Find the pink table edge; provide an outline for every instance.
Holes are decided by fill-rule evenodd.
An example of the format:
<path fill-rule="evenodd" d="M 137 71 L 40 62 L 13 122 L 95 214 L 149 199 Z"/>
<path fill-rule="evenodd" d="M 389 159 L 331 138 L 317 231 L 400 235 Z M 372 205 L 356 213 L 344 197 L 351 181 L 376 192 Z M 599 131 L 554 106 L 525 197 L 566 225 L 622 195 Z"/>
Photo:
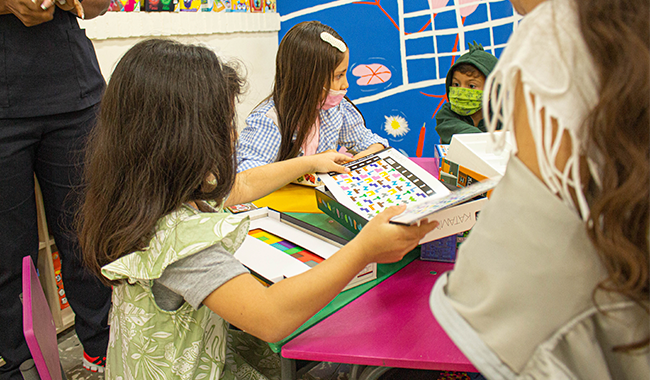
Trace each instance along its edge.
<path fill-rule="evenodd" d="M 24 256 L 22 264 L 23 313 L 23 329 L 26 341 L 41 380 L 61 380 L 61 375 L 56 330 L 53 319 L 34 266 L 30 256 Z"/>
<path fill-rule="evenodd" d="M 478 372 L 438 324 L 429 308 L 429 297 L 432 287 L 439 275 L 453 268 L 453 264 L 416 260 L 357 299 L 284 345 L 281 352 L 284 358 L 380 366 L 434 370 Z"/>

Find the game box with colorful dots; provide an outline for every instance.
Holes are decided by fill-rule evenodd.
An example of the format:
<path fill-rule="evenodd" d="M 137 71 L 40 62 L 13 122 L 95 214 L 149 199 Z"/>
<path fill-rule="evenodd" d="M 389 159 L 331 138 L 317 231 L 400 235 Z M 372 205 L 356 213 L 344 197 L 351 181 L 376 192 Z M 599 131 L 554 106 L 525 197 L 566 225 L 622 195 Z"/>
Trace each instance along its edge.
<path fill-rule="evenodd" d="M 469 191 L 459 192 L 451 192 L 443 183 L 393 148 L 388 148 L 345 165 L 351 169 L 348 173 L 330 173 L 318 175 L 325 185 L 315 188 L 318 208 L 352 232 L 357 234 L 371 218 L 390 206 L 406 204 L 410 219 L 405 222 L 400 220 L 398 224 L 413 224 L 425 219 L 438 221 L 440 225 L 424 237 L 421 243 L 432 241 L 468 230 L 474 225 L 477 213 L 487 199 L 474 199 L 476 194 L 471 193 L 475 187 L 468 187 Z M 491 188 L 495 183 L 482 185 Z"/>

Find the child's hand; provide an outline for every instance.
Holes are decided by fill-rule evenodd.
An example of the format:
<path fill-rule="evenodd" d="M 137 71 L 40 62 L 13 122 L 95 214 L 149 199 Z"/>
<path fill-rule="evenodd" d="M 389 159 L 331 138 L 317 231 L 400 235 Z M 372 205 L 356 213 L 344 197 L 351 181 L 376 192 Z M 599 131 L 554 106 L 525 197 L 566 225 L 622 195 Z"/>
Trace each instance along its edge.
<path fill-rule="evenodd" d="M 305 157 L 312 160 L 312 169 L 310 172 L 320 173 L 324 173 L 334 171 L 340 173 L 345 173 L 350 171 L 349 169 L 341 165 L 342 164 L 351 161 L 350 157 L 332 150 L 329 150 L 324 152 L 310 156 Z"/>
<path fill-rule="evenodd" d="M 358 244 L 358 248 L 366 254 L 367 262 L 389 263 L 398 261 L 407 253 L 417 246 L 422 238 L 430 231 L 437 227 L 439 223 L 436 220 L 428 223 L 423 223 L 419 226 L 405 226 L 389 223 L 390 218 L 403 212 L 406 207 L 404 205 L 390 207 L 374 217 L 370 221 L 361 231 L 349 244 Z"/>

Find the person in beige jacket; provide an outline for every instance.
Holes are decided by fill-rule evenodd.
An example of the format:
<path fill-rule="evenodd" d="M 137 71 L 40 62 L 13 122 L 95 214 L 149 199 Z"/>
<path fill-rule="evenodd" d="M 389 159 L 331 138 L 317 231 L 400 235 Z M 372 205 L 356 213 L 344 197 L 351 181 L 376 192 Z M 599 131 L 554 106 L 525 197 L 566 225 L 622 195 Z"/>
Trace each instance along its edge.
<path fill-rule="evenodd" d="M 483 109 L 494 111 L 485 115 L 488 131 L 494 131 L 498 123 L 514 133 L 516 145 L 505 174 L 460 250 L 454 270 L 441 276 L 433 288 L 430 301 L 435 318 L 482 374 L 491 379 L 650 379 L 649 328 L 649 153 L 650 53 L 648 48 L 650 3 L 646 0 L 510 0 L 517 12 L 525 15 L 486 83 Z M 505 143 L 495 140 L 497 149 Z"/>

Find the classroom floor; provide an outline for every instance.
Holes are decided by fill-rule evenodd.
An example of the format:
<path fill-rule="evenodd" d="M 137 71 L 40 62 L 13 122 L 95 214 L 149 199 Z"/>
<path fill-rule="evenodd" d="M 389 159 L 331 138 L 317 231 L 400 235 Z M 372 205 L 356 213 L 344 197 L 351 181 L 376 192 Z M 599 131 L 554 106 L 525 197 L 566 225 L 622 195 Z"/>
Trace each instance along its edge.
<path fill-rule="evenodd" d="M 73 328 L 71 328 L 58 335 L 60 359 L 68 380 L 104 380 L 103 374 L 90 372 L 83 368 L 82 363 L 83 349 Z M 350 369 L 350 366 L 346 364 L 326 363 L 322 363 L 311 370 L 303 376 L 302 380 L 347 380 Z"/>
<path fill-rule="evenodd" d="M 59 351 L 61 364 L 66 374 L 68 380 L 103 380 L 104 378 L 103 374 L 90 372 L 82 367 L 83 349 L 75 332 L 73 327 L 58 335 Z"/>
<path fill-rule="evenodd" d="M 58 335 L 60 357 L 61 363 L 66 373 L 68 380 L 104 380 L 103 374 L 97 373 L 93 373 L 84 369 L 82 365 L 82 361 L 83 349 L 73 328 L 71 328 Z M 486 380 L 478 374 L 471 374 L 440 371 L 428 371 L 397 369 L 392 369 L 382 376 L 381 380 L 400 380 L 404 379 L 415 380 Z M 351 367 L 347 364 L 331 363 L 322 363 L 316 366 L 303 376 L 301 380 L 348 380 Z"/>

